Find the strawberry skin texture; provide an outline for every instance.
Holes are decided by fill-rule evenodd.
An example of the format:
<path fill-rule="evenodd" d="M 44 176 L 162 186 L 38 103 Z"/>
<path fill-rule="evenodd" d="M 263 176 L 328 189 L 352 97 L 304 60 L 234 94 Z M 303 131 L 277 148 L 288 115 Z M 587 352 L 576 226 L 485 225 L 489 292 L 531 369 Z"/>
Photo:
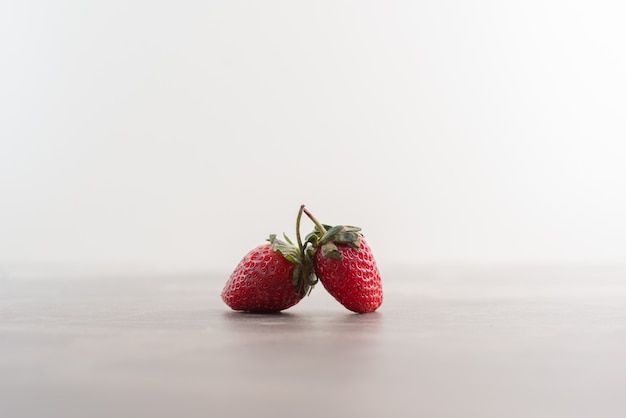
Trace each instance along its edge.
<path fill-rule="evenodd" d="M 354 248 L 348 245 L 336 243 L 336 245 L 342 256 L 341 260 L 327 257 L 323 255 L 321 250 L 315 254 L 315 269 L 321 283 L 331 295 L 345 307 L 353 312 L 362 313 L 372 312 L 379 308 L 383 300 L 383 292 L 380 274 L 371 250 L 371 249 L 363 237 L 360 242 L 360 248 Z"/>
<path fill-rule="evenodd" d="M 273 250 L 271 244 L 261 244 L 244 256 L 231 275 L 221 294 L 222 299 L 232 310 L 265 313 L 279 312 L 296 304 L 302 299 L 293 281 L 295 265 L 289 261 L 282 255 Z"/>

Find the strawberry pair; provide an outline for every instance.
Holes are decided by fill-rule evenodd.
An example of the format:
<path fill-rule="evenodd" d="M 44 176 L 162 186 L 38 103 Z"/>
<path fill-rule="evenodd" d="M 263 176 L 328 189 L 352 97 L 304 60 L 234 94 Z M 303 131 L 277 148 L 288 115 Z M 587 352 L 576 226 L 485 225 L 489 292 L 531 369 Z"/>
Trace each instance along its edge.
<path fill-rule="evenodd" d="M 296 225 L 297 245 L 294 245 L 286 235 L 284 241 L 277 239 L 275 235 L 271 235 L 267 243 L 260 245 L 252 250 L 240 261 L 224 287 L 221 296 L 224 302 L 234 310 L 269 313 L 281 311 L 297 304 L 304 296 L 309 294 L 318 279 L 330 294 L 346 308 L 357 313 L 374 312 L 382 303 L 383 295 L 380 274 L 370 248 L 358 227 L 342 225 L 334 226 L 323 225 L 302 205 L 299 210 Z M 303 212 L 316 224 L 314 230 L 302 241 L 300 234 L 300 223 Z"/>

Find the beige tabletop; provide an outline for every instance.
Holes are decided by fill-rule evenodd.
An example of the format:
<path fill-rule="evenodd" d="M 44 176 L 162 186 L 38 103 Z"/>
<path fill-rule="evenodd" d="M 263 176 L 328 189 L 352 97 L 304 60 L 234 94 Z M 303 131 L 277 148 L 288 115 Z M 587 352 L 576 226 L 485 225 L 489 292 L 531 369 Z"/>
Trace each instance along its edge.
<path fill-rule="evenodd" d="M 336 303 L 320 285 L 311 296 L 283 314 L 263 315 L 232 312 L 218 297 L 227 274 L 172 275 L 123 275 L 100 277 L 96 274 L 41 277 L 4 274 L 0 282 L 0 416 L 10 418 L 33 417 L 308 417 L 331 416 L 368 417 L 626 417 L 626 268 L 606 266 L 424 266 L 412 268 L 382 268 L 386 299 L 378 313 L 354 315 Z"/>

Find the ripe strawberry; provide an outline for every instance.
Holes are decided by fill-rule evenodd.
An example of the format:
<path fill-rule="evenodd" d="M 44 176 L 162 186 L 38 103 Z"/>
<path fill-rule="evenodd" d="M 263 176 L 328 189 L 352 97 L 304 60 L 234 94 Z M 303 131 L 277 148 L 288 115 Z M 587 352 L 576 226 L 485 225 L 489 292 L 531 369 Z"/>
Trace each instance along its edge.
<path fill-rule="evenodd" d="M 316 280 L 312 274 L 311 268 L 303 265 L 301 251 L 292 244 L 276 239 L 275 235 L 271 235 L 268 243 L 260 245 L 249 252 L 239 263 L 227 282 L 221 294 L 222 300 L 234 310 L 264 313 L 278 312 L 295 305 L 310 291 Z"/>
<path fill-rule="evenodd" d="M 313 258 L 315 271 L 322 284 L 333 297 L 349 310 L 359 313 L 365 313 L 372 312 L 379 308 L 383 300 L 383 293 L 381 277 L 370 247 L 362 235 L 360 228 L 351 226 L 340 225 L 332 227 L 320 224 L 308 210 L 302 207 L 302 209 L 316 225 L 315 230 L 307 237 L 306 242 L 311 243 L 314 249 L 314 254 Z"/>

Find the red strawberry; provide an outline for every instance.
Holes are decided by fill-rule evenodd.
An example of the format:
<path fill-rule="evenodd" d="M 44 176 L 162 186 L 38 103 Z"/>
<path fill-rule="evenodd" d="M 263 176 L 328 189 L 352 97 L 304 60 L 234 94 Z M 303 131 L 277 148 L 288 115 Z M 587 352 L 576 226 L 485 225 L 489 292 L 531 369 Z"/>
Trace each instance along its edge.
<path fill-rule="evenodd" d="M 250 251 L 239 263 L 227 282 L 221 294 L 222 300 L 234 310 L 264 313 L 277 312 L 289 308 L 296 304 L 308 293 L 316 281 L 311 278 L 310 268 L 303 267 L 301 252 L 297 246 L 279 240 L 273 235 L 269 239 L 270 243 L 263 244 Z"/>
<path fill-rule="evenodd" d="M 383 300 L 383 293 L 381 277 L 370 247 L 362 235 L 358 227 L 341 225 L 332 227 L 320 224 L 308 210 L 302 207 L 302 209 L 316 225 L 316 230 L 307 237 L 307 241 L 312 244 L 315 252 L 313 257 L 315 271 L 322 284 L 333 297 L 349 310 L 359 313 L 365 313 L 372 312 L 379 308 Z"/>

